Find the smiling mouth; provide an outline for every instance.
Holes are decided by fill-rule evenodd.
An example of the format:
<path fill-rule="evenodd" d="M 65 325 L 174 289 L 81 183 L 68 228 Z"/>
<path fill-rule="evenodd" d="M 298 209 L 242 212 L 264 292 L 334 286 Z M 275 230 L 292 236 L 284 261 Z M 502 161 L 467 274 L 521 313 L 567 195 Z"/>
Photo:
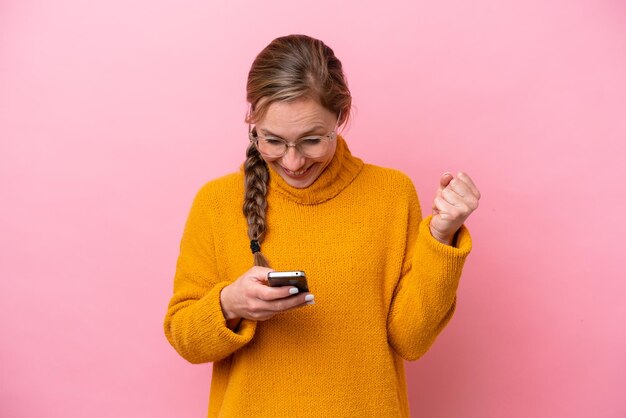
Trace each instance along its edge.
<path fill-rule="evenodd" d="M 281 166 L 285 173 L 291 177 L 302 177 L 309 172 L 309 171 L 312 166 L 310 166 L 303 170 L 297 171 L 293 171 L 289 170 L 284 167 Z"/>

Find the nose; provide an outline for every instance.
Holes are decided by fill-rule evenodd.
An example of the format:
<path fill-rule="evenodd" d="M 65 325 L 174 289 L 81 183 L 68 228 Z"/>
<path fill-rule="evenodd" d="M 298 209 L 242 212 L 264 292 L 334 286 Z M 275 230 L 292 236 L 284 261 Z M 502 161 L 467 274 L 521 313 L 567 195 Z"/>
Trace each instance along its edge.
<path fill-rule="evenodd" d="M 288 148 L 286 153 L 282 158 L 282 163 L 284 167 L 291 171 L 298 171 L 305 165 L 306 159 L 295 147 L 292 146 Z"/>

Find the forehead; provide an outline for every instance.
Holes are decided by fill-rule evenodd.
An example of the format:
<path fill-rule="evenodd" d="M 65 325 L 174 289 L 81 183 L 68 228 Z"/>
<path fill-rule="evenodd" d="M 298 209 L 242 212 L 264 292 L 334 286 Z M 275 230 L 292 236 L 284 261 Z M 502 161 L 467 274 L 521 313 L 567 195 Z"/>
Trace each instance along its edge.
<path fill-rule="evenodd" d="M 317 101 L 310 99 L 301 99 L 301 100 L 286 102 L 274 102 L 269 105 L 263 118 L 257 122 L 257 128 L 274 134 L 283 136 L 298 135 L 317 129 L 328 129 L 334 122 L 334 114 L 322 106 Z"/>

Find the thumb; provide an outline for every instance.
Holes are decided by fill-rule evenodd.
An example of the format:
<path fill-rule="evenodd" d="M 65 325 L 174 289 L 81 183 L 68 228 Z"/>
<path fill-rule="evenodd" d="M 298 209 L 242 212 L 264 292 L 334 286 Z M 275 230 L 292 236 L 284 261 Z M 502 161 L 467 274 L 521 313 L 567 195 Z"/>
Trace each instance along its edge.
<path fill-rule="evenodd" d="M 270 272 L 274 271 L 273 269 L 264 267 L 256 266 L 255 266 L 249 270 L 251 276 L 253 280 L 263 283 L 267 283 L 267 274 Z"/>
<path fill-rule="evenodd" d="M 453 176 L 450 172 L 447 172 L 443 173 L 440 179 L 439 190 L 440 191 L 442 191 L 450 182 L 454 177 Z"/>

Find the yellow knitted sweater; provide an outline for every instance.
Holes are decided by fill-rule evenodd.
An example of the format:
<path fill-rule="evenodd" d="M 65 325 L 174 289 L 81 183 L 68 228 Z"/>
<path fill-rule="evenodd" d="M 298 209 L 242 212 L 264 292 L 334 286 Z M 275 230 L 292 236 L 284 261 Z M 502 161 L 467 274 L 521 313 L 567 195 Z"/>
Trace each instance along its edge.
<path fill-rule="evenodd" d="M 428 228 L 430 217 L 422 220 L 418 198 L 411 180 L 398 171 L 366 164 L 351 155 L 343 138 L 338 137 L 336 155 L 314 184 L 305 189 L 292 188 L 270 169 L 267 220 L 268 230 L 261 248 L 275 270 L 305 270 L 316 304 L 276 315 L 267 321 L 243 320 L 235 332 L 227 328 L 220 304 L 220 291 L 252 267 L 246 221 L 242 213 L 243 193 L 243 173 L 239 172 L 209 182 L 197 193 L 183 234 L 174 282 L 174 291 L 164 322 L 165 335 L 182 357 L 193 363 L 213 362 L 208 417 L 410 417 L 403 360 L 415 360 L 425 353 L 451 318 L 456 305 L 456 292 L 464 261 L 471 248 L 471 239 L 465 226 L 458 233 L 455 247 L 443 245 L 432 237 Z"/>

